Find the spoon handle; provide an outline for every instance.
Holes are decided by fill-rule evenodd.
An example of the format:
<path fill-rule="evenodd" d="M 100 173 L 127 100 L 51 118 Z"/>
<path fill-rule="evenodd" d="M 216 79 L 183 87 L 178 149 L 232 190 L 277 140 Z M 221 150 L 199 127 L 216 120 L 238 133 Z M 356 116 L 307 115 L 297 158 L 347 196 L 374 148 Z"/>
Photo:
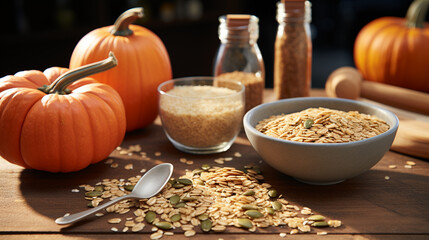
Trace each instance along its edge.
<path fill-rule="evenodd" d="M 114 199 L 104 204 L 98 206 L 94 208 L 77 213 L 62 217 L 55 219 L 55 223 L 62 225 L 63 224 L 67 224 L 76 222 L 90 215 L 110 206 L 118 202 L 125 200 L 125 199 L 134 198 L 135 196 L 131 194 L 127 194 L 129 195 L 124 195 L 120 197 Z"/>

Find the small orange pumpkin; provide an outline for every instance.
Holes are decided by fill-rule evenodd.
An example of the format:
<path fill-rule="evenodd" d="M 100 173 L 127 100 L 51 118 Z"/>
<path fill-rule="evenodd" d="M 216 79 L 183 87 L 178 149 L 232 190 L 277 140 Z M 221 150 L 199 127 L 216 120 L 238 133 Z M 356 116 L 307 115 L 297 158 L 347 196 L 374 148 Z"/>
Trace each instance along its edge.
<path fill-rule="evenodd" d="M 142 128 L 152 123 L 157 116 L 158 112 L 158 99 L 157 88 L 159 84 L 172 78 L 172 72 L 169 57 L 166 49 L 159 37 L 149 30 L 143 27 L 136 25 L 130 25 L 130 23 L 143 16 L 143 8 L 134 8 L 125 12 L 118 18 L 113 26 L 108 26 L 93 30 L 81 39 L 75 48 L 71 57 L 70 64 L 71 69 L 102 59 L 110 50 L 114 52 L 121 65 L 113 69 L 93 76 L 97 81 L 108 84 L 118 91 L 123 100 L 126 111 L 127 131 L 131 131 L 137 129 Z"/>
<path fill-rule="evenodd" d="M 415 0 L 408 10 L 406 18 L 388 17 L 379 18 L 369 23 L 361 30 L 356 39 L 354 49 L 354 56 L 355 64 L 366 80 L 384 83 L 411 89 L 425 92 L 429 92 L 429 69 L 428 65 L 429 51 L 429 24 L 424 22 L 425 17 L 429 4 L 429 0 Z"/>
<path fill-rule="evenodd" d="M 102 71 L 114 67 L 117 63 L 113 54 L 108 59 L 70 71 L 65 68 L 54 67 L 46 69 L 43 73 L 36 70 L 24 71 L 0 78 L 0 156 L 12 163 L 27 168 L 53 172 L 69 172 L 81 170 L 90 164 L 98 162 L 106 158 L 122 141 L 125 134 L 125 110 L 120 96 L 112 87 L 97 82 L 91 78 L 83 78 L 98 71 Z"/>

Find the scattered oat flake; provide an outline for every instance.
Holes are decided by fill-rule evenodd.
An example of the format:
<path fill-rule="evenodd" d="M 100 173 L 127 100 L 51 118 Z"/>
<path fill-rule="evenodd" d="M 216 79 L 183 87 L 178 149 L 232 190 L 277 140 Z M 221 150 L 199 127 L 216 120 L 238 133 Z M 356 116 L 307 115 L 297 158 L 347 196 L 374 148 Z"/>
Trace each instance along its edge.
<path fill-rule="evenodd" d="M 184 236 L 189 237 L 191 237 L 195 235 L 197 233 L 193 230 L 188 230 L 184 232 Z"/>
<path fill-rule="evenodd" d="M 383 177 L 386 179 L 384 180 L 390 180 L 390 177 L 388 176 Z"/>
<path fill-rule="evenodd" d="M 187 160 L 186 163 L 187 165 L 191 165 L 195 163 L 191 160 Z"/>
<path fill-rule="evenodd" d="M 219 159 L 215 159 L 214 162 L 218 164 L 224 164 L 224 159 L 222 158 L 217 158 Z"/>
<path fill-rule="evenodd" d="M 185 158 L 181 158 L 178 160 L 182 163 L 186 163 L 187 161 L 187 159 Z"/>
<path fill-rule="evenodd" d="M 389 169 L 394 169 L 398 167 L 395 165 L 389 165 L 389 167 L 388 165 Z"/>
<path fill-rule="evenodd" d="M 102 213 L 96 213 L 95 216 L 100 217 L 105 215 Z"/>
<path fill-rule="evenodd" d="M 113 159 L 108 159 L 103 163 L 108 164 L 112 164 L 113 163 Z"/>
<path fill-rule="evenodd" d="M 232 161 L 234 159 L 231 157 L 226 157 L 228 158 L 224 158 L 224 161 Z"/>
<path fill-rule="evenodd" d="M 116 150 L 120 151 L 122 149 L 119 145 L 117 148 L 116 146 Z"/>
<path fill-rule="evenodd" d="M 404 168 L 411 169 L 412 167 L 412 165 L 404 165 Z"/>
<path fill-rule="evenodd" d="M 113 228 L 112 226 L 111 231 L 116 232 L 120 231 L 117 229 L 119 228 L 114 227 Z"/>
<path fill-rule="evenodd" d="M 144 168 L 140 170 L 141 173 L 145 173 L 147 170 L 148 169 L 144 169 Z"/>
<path fill-rule="evenodd" d="M 132 170 L 133 168 L 133 164 L 130 163 L 130 164 L 125 165 L 124 169 L 125 168 L 127 170 Z"/>
<path fill-rule="evenodd" d="M 121 218 L 111 218 L 113 219 L 109 219 L 108 222 L 108 223 L 115 224 L 120 223 L 121 222 Z"/>
<path fill-rule="evenodd" d="M 242 157 L 242 154 L 238 152 L 235 152 L 234 155 L 234 157 Z"/>
<path fill-rule="evenodd" d="M 286 237 L 287 234 L 285 233 L 280 233 L 279 236 L 283 238 Z"/>
<path fill-rule="evenodd" d="M 158 231 L 150 235 L 150 238 L 153 240 L 159 239 L 162 238 L 163 234 L 163 233 L 162 231 Z"/>
<path fill-rule="evenodd" d="M 174 232 L 164 232 L 164 235 L 169 236 L 173 236 L 174 234 Z"/>
<path fill-rule="evenodd" d="M 109 166 L 112 168 L 116 168 L 120 165 L 118 163 L 114 163 Z"/>
<path fill-rule="evenodd" d="M 412 161 L 408 161 L 407 160 L 406 165 L 415 166 L 416 164 L 416 163 Z"/>
<path fill-rule="evenodd" d="M 327 235 L 329 233 L 325 232 L 317 232 L 317 235 Z"/>
<path fill-rule="evenodd" d="M 154 155 L 157 156 L 161 156 L 162 155 L 161 152 L 155 152 Z"/>
<path fill-rule="evenodd" d="M 79 189 L 73 189 L 70 191 L 76 193 L 80 191 Z"/>

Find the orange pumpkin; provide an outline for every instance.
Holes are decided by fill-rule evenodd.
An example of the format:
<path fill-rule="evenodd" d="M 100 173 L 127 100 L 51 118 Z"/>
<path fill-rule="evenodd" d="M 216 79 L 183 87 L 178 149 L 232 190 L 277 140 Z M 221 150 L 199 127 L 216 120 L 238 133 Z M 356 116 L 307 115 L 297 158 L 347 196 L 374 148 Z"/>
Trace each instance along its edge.
<path fill-rule="evenodd" d="M 424 22 L 425 17 L 429 4 L 429 0 L 415 0 L 408 10 L 406 18 L 388 17 L 383 17 L 375 20 L 366 25 L 360 32 L 356 39 L 354 49 L 354 56 L 355 64 L 366 80 L 384 83 L 411 89 L 425 92 L 429 92 L 429 67 L 428 63 L 429 53 L 429 24 Z"/>
<path fill-rule="evenodd" d="M 112 54 L 107 60 L 70 71 L 65 68 L 54 67 L 46 69 L 43 73 L 36 70 L 24 71 L 0 78 L 0 156 L 12 163 L 27 168 L 55 172 L 70 172 L 80 170 L 91 164 L 103 160 L 121 143 L 125 134 L 125 110 L 119 94 L 110 86 L 96 82 L 93 78 L 85 78 L 95 72 L 100 71 L 116 66 L 116 59 Z"/>
<path fill-rule="evenodd" d="M 135 25 L 130 25 L 130 23 L 143 16 L 143 8 L 133 8 L 123 13 L 117 20 L 114 25 L 100 28 L 92 31 L 82 38 L 75 48 L 71 57 L 70 64 L 71 69 L 99 60 L 110 51 L 114 52 L 120 63 L 116 68 L 93 76 L 97 81 L 108 84 L 118 91 L 123 100 L 126 109 L 127 131 L 131 131 L 151 124 L 157 116 L 158 112 L 158 99 L 157 88 L 159 84 L 172 78 L 172 72 L 169 57 L 166 49 L 159 37 L 149 30 L 143 27 Z"/>

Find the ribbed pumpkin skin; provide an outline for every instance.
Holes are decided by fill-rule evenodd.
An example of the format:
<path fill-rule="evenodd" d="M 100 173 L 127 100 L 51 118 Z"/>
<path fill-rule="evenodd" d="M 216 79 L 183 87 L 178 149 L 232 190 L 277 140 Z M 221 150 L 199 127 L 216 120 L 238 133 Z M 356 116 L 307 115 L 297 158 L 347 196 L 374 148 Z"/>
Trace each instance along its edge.
<path fill-rule="evenodd" d="M 118 93 L 108 85 L 99 83 L 90 78 L 84 78 L 73 83 L 66 88 L 73 91 L 68 95 L 48 94 L 36 89 L 44 85 L 49 85 L 59 76 L 69 70 L 65 68 L 50 68 L 42 72 L 34 70 L 20 72 L 12 76 L 7 76 L 0 79 L 0 155 L 8 161 L 26 168 L 54 172 L 71 172 L 81 170 L 90 164 L 98 162 L 106 158 L 123 140 L 125 133 L 125 112 L 122 101 Z"/>
<path fill-rule="evenodd" d="M 366 80 L 384 83 L 411 89 L 425 92 L 429 92 L 429 67 L 428 63 L 429 55 L 429 25 L 425 23 L 425 28 L 407 28 L 405 18 L 389 17 L 383 17 L 373 21 L 368 24 L 361 30 L 356 39 L 354 49 L 354 56 L 355 64 Z"/>
<path fill-rule="evenodd" d="M 70 70 L 89 63 L 98 61 L 102 59 L 112 50 L 118 60 L 118 66 L 105 72 L 93 75 L 93 78 L 100 82 L 108 84 L 118 91 L 125 105 L 127 126 L 127 131 L 131 131 L 137 129 L 142 128 L 152 123 L 157 116 L 158 112 L 158 97 L 157 88 L 159 84 L 172 78 L 172 72 L 169 57 L 166 49 L 159 37 L 149 30 L 143 27 L 136 25 L 129 25 L 129 29 L 133 31 L 133 34 L 129 36 L 116 36 L 110 33 L 112 26 L 104 27 L 94 30 L 83 37 L 74 49 L 70 62 Z"/>

